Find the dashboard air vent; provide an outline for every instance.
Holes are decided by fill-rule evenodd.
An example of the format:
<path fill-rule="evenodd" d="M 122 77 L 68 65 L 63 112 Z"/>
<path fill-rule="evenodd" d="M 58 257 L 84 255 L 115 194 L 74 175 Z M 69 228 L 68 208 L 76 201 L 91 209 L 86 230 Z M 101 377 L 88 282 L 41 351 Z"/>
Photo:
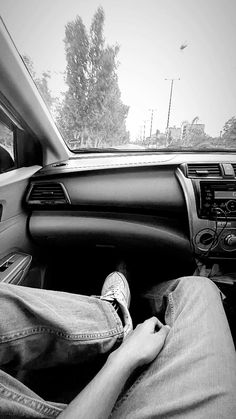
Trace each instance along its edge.
<path fill-rule="evenodd" d="M 219 164 L 211 164 L 205 163 L 207 164 L 188 164 L 187 167 L 187 176 L 190 178 L 201 178 L 210 177 L 217 178 L 222 177 L 221 169 Z"/>
<path fill-rule="evenodd" d="M 236 163 L 232 163 L 232 166 L 234 171 L 235 177 L 236 175 Z"/>
<path fill-rule="evenodd" d="M 65 204 L 69 202 L 68 195 L 64 187 L 61 183 L 51 182 L 43 182 L 39 183 L 33 184 L 26 199 L 28 204 L 51 205 Z"/>

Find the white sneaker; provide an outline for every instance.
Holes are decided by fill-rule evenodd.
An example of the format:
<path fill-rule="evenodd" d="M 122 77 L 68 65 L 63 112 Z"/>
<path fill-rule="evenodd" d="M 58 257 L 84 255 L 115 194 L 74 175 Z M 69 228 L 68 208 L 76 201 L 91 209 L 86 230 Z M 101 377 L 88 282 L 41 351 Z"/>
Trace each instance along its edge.
<path fill-rule="evenodd" d="M 128 309 L 130 305 L 130 299 L 131 299 L 129 286 L 127 281 L 125 277 L 122 273 L 118 272 L 113 272 L 108 275 L 104 282 L 101 293 L 101 299 L 111 302 L 116 301 L 119 305 L 121 309 L 123 315 L 124 325 L 124 338 L 133 330 L 133 326 L 131 317 Z"/>

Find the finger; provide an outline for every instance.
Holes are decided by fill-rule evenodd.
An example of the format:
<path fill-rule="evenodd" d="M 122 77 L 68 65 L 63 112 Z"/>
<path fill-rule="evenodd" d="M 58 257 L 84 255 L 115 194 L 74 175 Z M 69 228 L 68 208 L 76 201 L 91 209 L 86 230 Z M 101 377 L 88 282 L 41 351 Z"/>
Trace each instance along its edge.
<path fill-rule="evenodd" d="M 158 327 L 158 319 L 154 316 L 150 318 L 145 321 L 144 323 L 148 331 L 149 330 L 150 332 L 154 332 L 156 327 L 157 325 Z"/>
<path fill-rule="evenodd" d="M 163 326 L 162 326 L 160 330 L 156 333 L 156 337 L 157 335 L 159 339 L 163 340 L 163 344 L 170 330 L 170 326 L 166 325 L 165 325 Z"/>
<path fill-rule="evenodd" d="M 157 317 L 153 316 L 150 320 L 152 321 L 154 325 L 154 329 L 153 332 L 155 332 L 155 333 L 159 331 L 164 325 Z"/>
<path fill-rule="evenodd" d="M 160 329 L 165 325 L 157 318 L 157 324 L 159 328 Z"/>
<path fill-rule="evenodd" d="M 157 317 L 154 316 L 148 319 L 144 322 L 146 325 L 147 329 L 151 332 L 155 333 L 159 331 L 164 325 Z"/>

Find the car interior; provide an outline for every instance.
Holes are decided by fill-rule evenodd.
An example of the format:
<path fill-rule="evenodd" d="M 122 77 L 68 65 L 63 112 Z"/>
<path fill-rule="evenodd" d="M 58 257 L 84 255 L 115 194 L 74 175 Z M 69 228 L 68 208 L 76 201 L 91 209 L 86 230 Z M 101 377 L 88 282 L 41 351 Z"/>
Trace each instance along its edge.
<path fill-rule="evenodd" d="M 40 288 L 90 295 L 99 295 L 105 276 L 115 270 L 125 271 L 131 290 L 131 314 L 135 325 L 149 316 L 149 308 L 142 297 L 144 293 L 158 282 L 191 275 L 201 266 L 217 284 L 224 294 L 224 305 L 234 341 L 236 337 L 235 315 L 236 305 L 235 285 L 236 281 L 236 155 L 234 151 L 194 152 L 151 152 L 144 150 L 135 150 L 98 153 L 72 153 L 65 144 L 51 116 L 2 22 L 0 26 L 0 125 L 6 129 L 12 142 L 12 156 L 0 148 L 0 281 L 21 286 Z M 78 392 L 78 371 L 81 378 L 81 388 L 100 364 L 74 368 L 63 368 L 63 375 L 66 388 L 61 395 L 57 379 L 62 370 L 38 371 L 28 375 L 25 371 L 15 372 L 12 365 L 12 373 L 47 400 L 68 401 Z"/>

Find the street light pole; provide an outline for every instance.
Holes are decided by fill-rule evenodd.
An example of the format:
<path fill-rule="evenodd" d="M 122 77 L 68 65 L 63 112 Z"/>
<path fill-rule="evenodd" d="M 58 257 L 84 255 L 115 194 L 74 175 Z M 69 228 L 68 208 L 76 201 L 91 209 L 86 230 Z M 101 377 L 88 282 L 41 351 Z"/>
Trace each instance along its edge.
<path fill-rule="evenodd" d="M 173 93 L 173 89 L 174 81 L 180 80 L 180 78 L 176 79 L 164 79 L 170 81 L 171 81 L 170 95 L 169 100 L 168 113 L 166 129 L 166 133 L 167 133 L 169 126 L 170 117 L 171 109 L 172 97 Z"/>

